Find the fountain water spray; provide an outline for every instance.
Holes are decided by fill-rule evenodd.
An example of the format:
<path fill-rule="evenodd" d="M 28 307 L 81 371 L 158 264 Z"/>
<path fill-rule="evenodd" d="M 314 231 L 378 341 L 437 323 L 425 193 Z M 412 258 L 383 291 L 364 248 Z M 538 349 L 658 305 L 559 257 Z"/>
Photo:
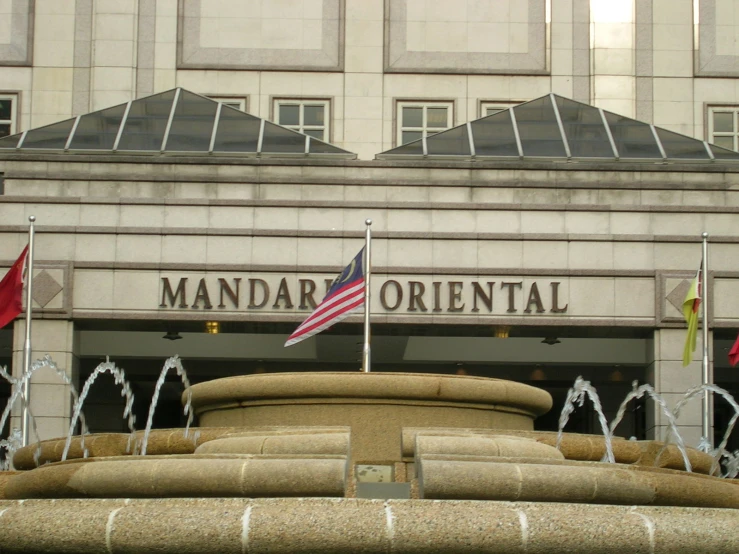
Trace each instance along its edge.
<path fill-rule="evenodd" d="M 5 425 L 15 403 L 20 398 L 25 404 L 27 401 L 23 393 L 25 389 L 22 385 L 23 380 L 14 378 L 8 374 L 4 367 L 0 367 L 0 375 L 6 379 L 12 386 L 12 392 L 5 409 L 0 417 L 0 430 L 4 429 Z M 13 469 L 12 465 L 12 461 L 14 454 L 19 448 L 23 446 L 23 438 L 22 433 L 19 428 L 14 428 L 7 439 L 0 441 L 0 450 L 5 450 L 6 454 L 6 459 L 0 462 L 0 470 L 4 470 Z M 27 413 L 33 427 L 35 435 L 38 437 L 37 425 L 30 406 L 27 406 Z M 35 455 L 39 455 L 38 449 Z"/>
<path fill-rule="evenodd" d="M 573 386 L 569 391 L 559 419 L 559 426 L 556 445 L 556 449 L 560 449 L 561 442 L 563 435 L 563 430 L 569 418 L 570 414 L 574 411 L 575 403 L 582 408 L 587 394 L 590 398 L 598 415 L 599 421 L 603 432 L 606 451 L 605 460 L 611 463 L 615 463 L 615 459 L 612 447 L 612 436 L 596 390 L 589 382 L 578 376 Z"/>
<path fill-rule="evenodd" d="M 4 449 L 6 453 L 6 460 L 0 460 L 0 471 L 12 470 L 12 461 L 14 454 L 22 445 L 22 439 L 20 429 L 14 428 L 9 435 L 8 439 L 0 440 L 0 450 Z"/>
<path fill-rule="evenodd" d="M 187 398 L 183 413 L 188 417 L 184 433 L 185 438 L 188 436 L 190 426 L 193 420 L 193 415 L 191 407 L 191 396 L 190 383 L 187 377 L 186 373 L 178 356 L 174 356 L 166 360 L 156 383 L 149 410 L 147 421 L 141 446 L 141 455 L 145 455 L 147 447 L 149 435 L 152 427 L 154 414 L 161 388 L 163 385 L 167 374 L 169 370 L 174 368 L 181 379 L 187 394 Z"/>
<path fill-rule="evenodd" d="M 726 469 L 726 473 L 721 475 L 722 477 L 731 479 L 736 478 L 739 474 L 739 449 L 732 453 L 725 450 L 721 453 L 726 459 L 724 465 Z"/>
<path fill-rule="evenodd" d="M 714 456 L 714 461 L 710 473 L 713 474 L 719 466 L 721 457 L 727 454 L 732 455 L 725 450 L 728 441 L 736 423 L 739 418 L 739 404 L 728 391 L 712 384 L 703 384 L 691 388 L 678 403 L 674 410 L 675 417 L 679 416 L 680 411 L 685 404 L 695 397 L 707 391 L 722 396 L 731 405 L 734 410 L 734 414 L 731 419 L 724 434 L 722 441 L 716 449 L 712 453 Z M 701 445 L 705 451 L 710 443 L 707 437 L 702 437 Z M 665 448 L 669 439 L 669 433 L 665 440 Z M 729 464 L 731 465 L 734 463 L 730 457 Z M 679 434 L 675 437 L 679 439 Z"/>
<path fill-rule="evenodd" d="M 78 399 L 78 394 L 71 379 L 64 370 L 59 367 L 48 354 L 41 359 L 34 361 L 23 375 L 17 379 L 8 373 L 6 368 L 0 366 L 0 376 L 10 383 L 12 387 L 12 392 L 5 409 L 0 417 L 0 430 L 3 429 L 10 414 L 13 406 L 18 399 L 26 400 L 24 396 L 25 386 L 35 372 L 44 367 L 52 369 L 62 380 L 68 387 L 75 403 Z M 36 437 L 38 437 L 38 433 L 36 421 L 28 406 L 30 420 Z M 82 434 L 88 433 L 86 421 L 83 415 L 80 418 Z M 5 443 L 10 443 L 12 436 L 6 441 L 0 442 L 0 448 Z M 37 448 L 35 458 L 37 461 L 41 450 Z M 19 437 L 22 445 L 22 433 Z M 13 457 L 9 454 L 9 460 Z"/>
<path fill-rule="evenodd" d="M 121 395 L 126 397 L 126 401 L 123 416 L 128 418 L 128 426 L 132 437 L 135 430 L 134 426 L 135 418 L 132 411 L 134 396 L 131 390 L 129 382 L 125 378 L 125 374 L 123 370 L 116 367 L 106 356 L 106 361 L 98 365 L 90 376 L 86 381 L 81 394 L 74 406 L 73 414 L 61 460 L 66 460 L 77 421 L 80 418 L 82 405 L 89 392 L 91 386 L 95 381 L 99 375 L 107 372 L 112 374 L 116 384 L 122 386 Z M 88 453 L 82 441 L 83 456 L 87 457 Z M 84 441 L 84 433 L 81 440 Z"/>
<path fill-rule="evenodd" d="M 626 397 L 619 407 L 617 414 L 611 424 L 609 432 L 612 438 L 614 436 L 615 430 L 625 414 L 626 407 L 631 400 L 641 398 L 646 394 L 659 404 L 668 421 L 668 438 L 670 430 L 675 435 L 676 441 L 676 445 L 682 455 L 686 471 L 692 472 L 692 466 L 690 462 L 684 442 L 677 429 L 676 417 L 679 415 L 670 411 L 664 400 L 659 394 L 655 392 L 652 386 L 648 384 L 638 386 L 636 380 L 632 384 L 632 390 Z M 667 438 L 665 438 L 665 445 L 658 454 L 655 461 L 659 459 L 667 444 Z"/>
<path fill-rule="evenodd" d="M 7 405 L 0 419 L 0 429 L 4 428 L 6 422 L 16 401 L 23 398 L 24 384 L 31 379 L 33 373 L 43 367 L 48 367 L 54 370 L 69 388 L 74 400 L 73 413 L 62 457 L 64 461 L 68 455 L 75 427 L 78 421 L 81 425 L 80 442 L 84 457 L 89 456 L 83 440 L 89 432 L 82 407 L 92 385 L 102 373 L 112 373 L 115 383 L 122 386 L 121 395 L 127 397 L 123 415 L 128 418 L 128 425 L 131 435 L 129 442 L 129 451 L 133 438 L 135 419 L 133 412 L 134 395 L 122 369 L 118 368 L 106 356 L 106 361 L 97 366 L 85 383 L 81 394 L 78 394 L 71 380 L 64 370 L 59 368 L 48 354 L 43 359 L 35 361 L 24 375 L 17 379 L 8 373 L 6 368 L 0 366 L 0 375 L 12 385 L 12 392 Z M 190 427 L 194 419 L 191 404 L 190 383 L 180 359 L 176 356 L 166 360 L 157 382 L 151 402 L 140 454 L 145 455 L 149 435 L 152 427 L 154 414 L 161 388 L 170 369 L 174 369 L 181 379 L 187 393 L 187 398 L 183 413 L 188 417 L 184 437 L 188 436 Z M 13 433 L 5 440 L 0 441 L 0 449 L 6 449 L 8 460 L 12 460 L 12 455 L 21 445 L 20 431 Z M 35 418 L 31 417 L 34 433 L 38 436 Z M 40 446 L 34 455 L 37 462 L 40 455 Z M 8 462 L 0 464 L 0 469 L 6 469 Z M 197 440 L 198 433 L 193 440 Z"/>

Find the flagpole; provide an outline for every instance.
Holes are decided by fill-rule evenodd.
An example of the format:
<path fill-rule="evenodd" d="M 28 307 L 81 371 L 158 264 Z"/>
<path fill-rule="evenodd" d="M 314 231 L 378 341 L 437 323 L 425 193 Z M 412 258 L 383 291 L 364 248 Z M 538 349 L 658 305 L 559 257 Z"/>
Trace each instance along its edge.
<path fill-rule="evenodd" d="M 21 428 L 22 426 L 22 446 L 27 446 L 29 443 L 31 419 L 30 410 L 30 379 L 31 337 L 32 313 L 32 282 L 33 270 L 35 229 L 34 228 L 35 216 L 32 215 L 28 217 L 30 223 L 29 228 L 29 243 L 28 253 L 26 259 L 26 316 L 23 367 L 23 397 L 24 401 L 23 406 Z"/>
<path fill-rule="evenodd" d="M 364 342 L 363 347 L 362 372 L 370 372 L 371 357 L 370 340 L 370 290 L 371 268 L 371 229 L 372 219 L 366 219 L 365 250 L 365 255 L 364 266 L 365 271 L 364 298 Z"/>
<path fill-rule="evenodd" d="M 707 245 L 709 233 L 705 232 L 702 235 L 702 247 L 703 267 L 701 299 L 702 307 L 702 340 L 703 344 L 702 361 L 702 385 L 712 384 L 712 372 L 709 363 L 709 347 L 708 292 L 708 249 Z M 702 422 L 702 434 L 707 445 L 708 445 L 709 451 L 713 449 L 712 423 L 712 393 L 708 390 L 704 390 Z"/>

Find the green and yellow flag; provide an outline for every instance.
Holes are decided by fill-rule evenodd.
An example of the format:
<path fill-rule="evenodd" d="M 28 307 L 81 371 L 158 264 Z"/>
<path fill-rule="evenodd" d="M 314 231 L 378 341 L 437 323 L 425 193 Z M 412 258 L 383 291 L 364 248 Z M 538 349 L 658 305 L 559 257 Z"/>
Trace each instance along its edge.
<path fill-rule="evenodd" d="M 687 366 L 691 362 L 693 353 L 696 347 L 696 343 L 698 323 L 698 312 L 701 300 L 702 284 L 702 264 L 691 284 L 682 306 L 683 315 L 688 325 L 688 331 L 683 353 L 683 366 Z"/>

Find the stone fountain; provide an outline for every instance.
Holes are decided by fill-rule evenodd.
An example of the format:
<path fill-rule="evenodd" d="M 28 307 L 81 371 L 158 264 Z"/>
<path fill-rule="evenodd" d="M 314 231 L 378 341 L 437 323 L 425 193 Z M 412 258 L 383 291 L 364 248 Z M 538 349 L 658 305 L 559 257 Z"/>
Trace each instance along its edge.
<path fill-rule="evenodd" d="M 320 373 L 261 374 L 220 379 L 192 386 L 182 400 L 190 398 L 199 420 L 199 428 L 150 431 L 145 455 L 140 455 L 143 434 L 104 434 L 75 437 L 68 446 L 63 438 L 20 449 L 13 458 L 16 471 L 0 473 L 0 552 L 232 553 L 365 553 L 510 553 L 739 552 L 739 484 L 712 475 L 714 458 L 702 452 L 654 442 L 612 438 L 609 451 L 616 463 L 602 463 L 607 446 L 603 436 L 565 434 L 558 443 L 557 433 L 533 431 L 533 419 L 551 409 L 551 397 L 542 390 L 509 381 L 466 376 L 396 373 Z"/>

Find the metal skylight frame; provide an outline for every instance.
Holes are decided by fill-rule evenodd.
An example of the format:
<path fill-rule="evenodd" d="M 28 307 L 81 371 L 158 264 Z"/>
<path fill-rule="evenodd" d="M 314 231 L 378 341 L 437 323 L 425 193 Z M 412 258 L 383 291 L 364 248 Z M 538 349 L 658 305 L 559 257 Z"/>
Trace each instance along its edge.
<path fill-rule="evenodd" d="M 475 146 L 473 133 L 472 131 L 471 122 L 467 121 L 466 126 L 467 134 L 470 147 L 470 155 L 473 160 L 476 156 L 476 150 Z"/>
<path fill-rule="evenodd" d="M 16 146 L 15 147 L 16 150 L 19 150 L 24 142 L 28 132 L 28 130 L 24 130 L 26 131 L 23 131 L 19 140 Z"/>
<path fill-rule="evenodd" d="M 172 101 L 160 147 L 156 150 L 119 150 L 133 103 L 147 100 L 152 97 L 169 93 L 172 91 L 165 91 L 146 97 L 126 102 L 123 115 L 116 130 L 112 148 L 108 149 L 76 148 L 71 147 L 83 114 L 76 116 L 69 132 L 64 140 L 63 146 L 56 148 L 32 148 L 24 149 L 23 145 L 29 132 L 37 129 L 23 131 L 17 143 L 11 147 L 0 147 L 0 153 L 7 152 L 32 151 L 34 153 L 93 154 L 97 155 L 106 154 L 142 156 L 187 156 L 192 157 L 207 156 L 293 158 L 340 159 L 356 159 L 356 154 L 288 128 L 275 124 L 279 128 L 305 138 L 300 149 L 293 152 L 262 152 L 266 124 L 266 120 L 247 115 L 260 121 L 260 125 L 256 151 L 219 151 L 215 150 L 223 104 L 202 95 L 189 93 L 217 104 L 208 149 L 201 151 L 187 151 L 167 150 L 170 134 L 183 89 L 177 86 Z M 311 152 L 313 146 L 324 144 L 338 152 Z M 90 113 L 96 114 L 116 107 L 116 106 Z M 51 124 L 55 126 L 71 119 Z M 239 113 L 246 113 L 239 110 L 233 110 Z M 234 109 L 227 106 L 226 109 Z"/>
<path fill-rule="evenodd" d="M 260 122 L 260 126 L 257 143 L 256 154 L 258 156 L 260 155 L 262 150 L 264 137 L 264 130 L 266 125 L 265 120 L 262 119 Z"/>
<path fill-rule="evenodd" d="M 170 111 L 164 134 L 162 140 L 160 151 L 160 153 L 164 153 L 166 151 L 166 147 L 171 129 L 172 124 L 180 96 L 182 88 L 177 88 L 175 94 L 170 110 Z"/>
<path fill-rule="evenodd" d="M 112 151 L 116 152 L 120 143 L 121 137 L 127 121 L 132 103 L 134 101 L 129 101 L 126 106 L 123 116 L 119 125 L 118 131 L 113 145 Z"/>
<path fill-rule="evenodd" d="M 660 157 L 642 158 L 622 157 L 614 138 L 613 131 L 606 118 L 606 112 L 601 108 L 585 105 L 597 110 L 614 157 L 573 157 L 560 111 L 556 101 L 557 95 L 551 92 L 548 96 L 553 108 L 562 143 L 566 157 L 525 156 L 516 116 L 516 105 L 506 109 L 510 117 L 519 160 L 562 161 L 580 163 L 615 162 L 619 163 L 660 164 L 674 163 L 687 164 L 723 163 L 734 164 L 739 163 L 739 153 L 736 159 L 728 158 L 717 159 L 713 150 L 715 146 L 686 135 L 681 135 L 688 139 L 704 143 L 708 158 L 669 158 L 655 126 L 640 122 L 636 123 L 649 126 L 655 145 L 660 153 Z M 466 122 L 470 151 L 468 155 L 451 154 L 428 154 L 427 140 L 434 141 L 435 134 L 376 155 L 376 159 L 399 160 L 416 160 L 420 157 L 427 160 L 474 161 L 483 162 L 512 160 L 517 158 L 510 156 L 481 155 L 475 147 L 474 136 L 471 126 L 472 122 Z M 393 151 L 408 145 L 421 142 L 423 155 L 406 153 L 393 153 Z M 498 113 L 475 120 L 499 116 L 504 112 Z M 448 130 L 459 129 L 459 125 Z M 541 97 L 531 101 L 541 100 Z M 617 114 L 613 116 L 624 117 Z M 569 99 L 564 100 L 575 102 Z"/>
<path fill-rule="evenodd" d="M 524 160 L 524 154 L 521 140 L 516 117 L 515 114 L 515 107 L 511 107 L 509 110 L 515 139 L 518 153 L 519 160 Z"/>
<path fill-rule="evenodd" d="M 571 160 L 572 156 L 569 144 L 564 128 L 559 108 L 555 99 L 555 95 L 551 92 L 549 96 L 553 108 L 563 144 L 567 160 Z"/>
<path fill-rule="evenodd" d="M 65 152 L 69 151 L 69 149 L 82 116 L 78 115 L 75 119 L 75 121 L 66 141 L 64 149 Z"/>
<path fill-rule="evenodd" d="M 598 108 L 602 123 L 606 131 L 607 136 L 614 156 L 614 161 L 619 161 L 619 154 L 618 149 L 612 134 L 610 127 L 607 122 L 604 110 L 602 108 Z"/>
<path fill-rule="evenodd" d="M 211 135 L 208 152 L 209 154 L 213 154 L 216 138 L 220 120 L 221 112 L 224 104 L 222 102 L 218 102 L 212 130 Z"/>
<path fill-rule="evenodd" d="M 715 161 L 715 156 L 708 142 L 704 140 L 705 141 L 702 141 L 708 155 L 711 161 Z"/>
<path fill-rule="evenodd" d="M 661 155 L 664 162 L 667 162 L 667 156 L 664 147 L 656 130 L 654 124 L 650 124 L 650 129 L 655 140 Z"/>

